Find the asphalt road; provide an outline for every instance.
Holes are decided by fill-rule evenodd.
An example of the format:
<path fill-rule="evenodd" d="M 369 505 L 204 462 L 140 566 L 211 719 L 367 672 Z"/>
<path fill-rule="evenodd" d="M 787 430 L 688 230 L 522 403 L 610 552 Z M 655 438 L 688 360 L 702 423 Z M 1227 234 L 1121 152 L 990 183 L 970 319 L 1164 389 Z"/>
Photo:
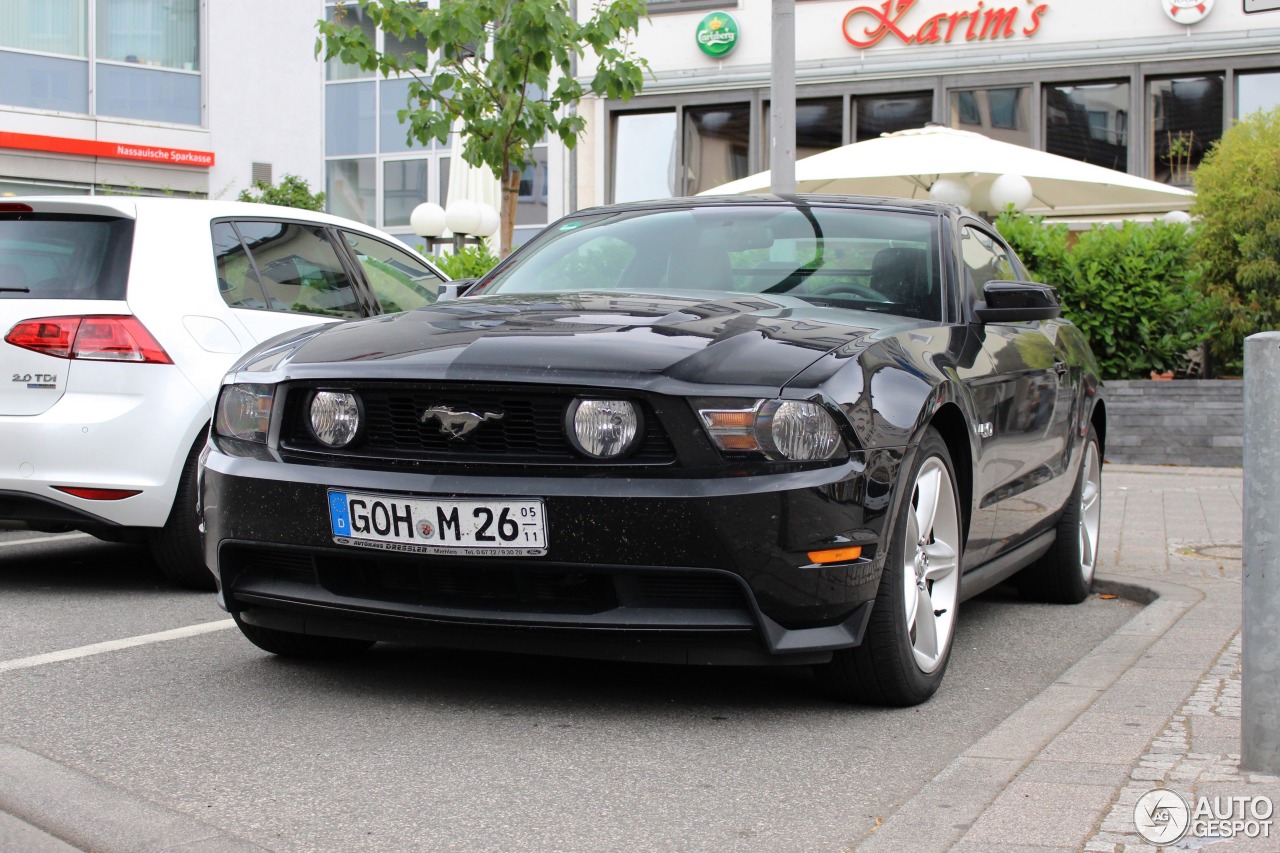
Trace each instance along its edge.
<path fill-rule="evenodd" d="M 1002 588 L 964 604 L 947 681 L 932 701 L 916 709 L 892 710 L 843 706 L 819 695 L 807 670 L 786 668 L 714 669 L 629 665 L 379 646 L 353 661 L 304 664 L 276 659 L 214 624 L 227 620 L 209 594 L 175 591 L 165 584 L 145 550 L 85 538 L 0 530 L 0 740 L 267 848 L 284 851 L 433 850 L 581 850 L 817 851 L 851 849 L 955 757 L 1135 614 L 1136 604 L 1094 597 L 1076 608 L 1029 604 Z M 147 635 L 203 624 L 216 630 L 165 639 Z M 93 647 L 142 636 L 140 645 Z M 70 649 L 86 656 L 36 657 Z"/>

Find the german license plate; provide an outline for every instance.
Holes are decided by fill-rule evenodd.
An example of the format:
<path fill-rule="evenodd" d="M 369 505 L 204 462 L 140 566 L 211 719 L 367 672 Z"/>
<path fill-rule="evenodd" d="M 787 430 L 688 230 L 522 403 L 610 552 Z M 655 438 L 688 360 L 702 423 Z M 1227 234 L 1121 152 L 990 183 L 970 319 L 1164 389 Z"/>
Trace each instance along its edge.
<path fill-rule="evenodd" d="M 545 508 L 541 499 L 478 499 L 456 500 L 408 498 L 331 490 L 327 493 L 333 540 L 338 544 L 394 551 L 449 555 L 490 556 L 541 556 L 546 554 Z"/>

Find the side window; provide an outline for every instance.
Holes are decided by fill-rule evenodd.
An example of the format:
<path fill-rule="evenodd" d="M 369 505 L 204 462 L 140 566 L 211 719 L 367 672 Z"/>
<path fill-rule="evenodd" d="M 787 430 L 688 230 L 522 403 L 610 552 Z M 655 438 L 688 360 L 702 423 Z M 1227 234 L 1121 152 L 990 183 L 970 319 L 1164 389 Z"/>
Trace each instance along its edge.
<path fill-rule="evenodd" d="M 995 280 L 1016 280 L 1018 277 L 1014 263 L 1005 249 L 987 233 L 971 226 L 964 226 L 961 235 L 961 247 L 965 270 L 973 301 L 983 300 L 982 288 L 987 282 Z"/>
<path fill-rule="evenodd" d="M 235 308 L 265 309 L 266 305 L 265 295 L 239 235 L 230 223 L 220 222 L 212 225 L 212 238 L 215 255 L 217 282 L 220 295 L 228 306 Z"/>
<path fill-rule="evenodd" d="M 383 311 L 389 313 L 411 310 L 436 301 L 442 279 L 417 258 L 399 248 L 368 236 L 344 230 L 342 235 L 352 249 Z"/>
<path fill-rule="evenodd" d="M 354 287 L 340 260 L 335 246 L 330 243 L 322 227 L 288 222 L 240 221 L 235 224 L 259 273 L 269 309 L 276 311 L 312 314 L 342 318 L 356 318 L 364 314 Z"/>

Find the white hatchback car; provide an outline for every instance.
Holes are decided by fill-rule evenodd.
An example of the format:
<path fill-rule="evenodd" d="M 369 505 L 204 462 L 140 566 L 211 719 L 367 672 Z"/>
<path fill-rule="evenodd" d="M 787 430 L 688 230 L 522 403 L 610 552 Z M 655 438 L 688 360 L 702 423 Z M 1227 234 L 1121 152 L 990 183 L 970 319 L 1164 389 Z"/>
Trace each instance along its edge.
<path fill-rule="evenodd" d="M 212 589 L 215 581 L 203 561 L 196 511 L 198 462 L 222 376 L 242 353 L 272 336 L 316 323 L 406 310 L 433 302 L 447 278 L 421 256 L 374 228 L 322 213 L 250 203 L 155 198 L 62 196 L 0 199 L 0 423 L 0 519 L 18 520 L 39 531 L 81 530 L 112 541 L 147 541 L 166 576 L 184 586 Z"/>

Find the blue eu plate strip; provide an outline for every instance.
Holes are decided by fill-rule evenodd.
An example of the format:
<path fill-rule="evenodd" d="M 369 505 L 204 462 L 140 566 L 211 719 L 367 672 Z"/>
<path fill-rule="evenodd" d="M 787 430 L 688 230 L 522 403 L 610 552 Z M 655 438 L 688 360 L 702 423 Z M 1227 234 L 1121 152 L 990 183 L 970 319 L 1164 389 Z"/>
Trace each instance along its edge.
<path fill-rule="evenodd" d="M 351 526 L 347 503 L 347 497 L 345 493 L 337 492 L 329 492 L 329 500 L 332 530 L 335 536 L 347 537 L 351 535 Z"/>

